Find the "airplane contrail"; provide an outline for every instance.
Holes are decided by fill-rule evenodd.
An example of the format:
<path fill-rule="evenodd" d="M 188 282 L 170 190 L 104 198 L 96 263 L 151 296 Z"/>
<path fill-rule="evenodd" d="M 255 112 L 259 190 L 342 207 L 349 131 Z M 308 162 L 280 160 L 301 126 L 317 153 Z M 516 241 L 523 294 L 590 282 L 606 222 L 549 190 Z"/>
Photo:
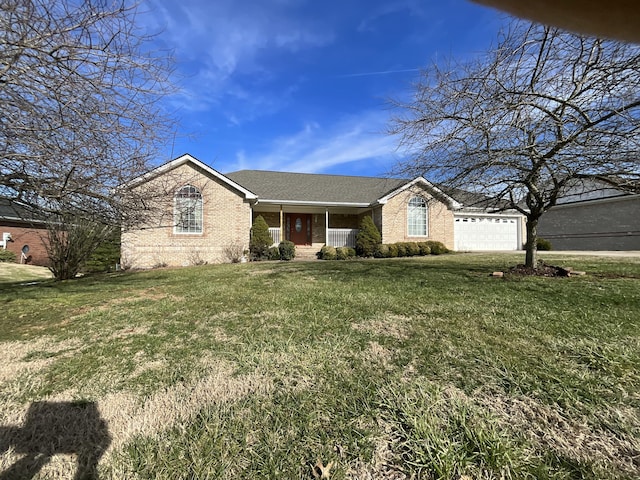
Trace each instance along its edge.
<path fill-rule="evenodd" d="M 356 77 L 367 76 L 384 75 L 397 73 L 418 72 L 422 69 L 416 68 L 411 69 L 391 70 L 381 71 L 369 72 L 357 73 L 338 75 L 335 77 L 341 78 Z"/>

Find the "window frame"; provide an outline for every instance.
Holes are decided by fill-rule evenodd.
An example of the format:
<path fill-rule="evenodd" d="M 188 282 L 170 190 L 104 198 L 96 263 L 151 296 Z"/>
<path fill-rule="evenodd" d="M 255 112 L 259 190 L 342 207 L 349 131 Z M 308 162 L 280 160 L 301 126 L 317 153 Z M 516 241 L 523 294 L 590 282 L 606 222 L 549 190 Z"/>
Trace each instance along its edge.
<path fill-rule="evenodd" d="M 420 237 L 424 238 L 429 236 L 429 222 L 428 203 L 426 199 L 420 196 L 414 196 L 409 201 L 407 205 L 407 237 Z M 419 227 L 423 227 L 423 233 L 416 233 L 416 231 Z M 418 201 L 421 205 L 415 205 Z M 421 217 L 416 218 L 416 214 Z"/>
<path fill-rule="evenodd" d="M 173 218 L 174 220 L 173 233 L 177 235 L 202 235 L 204 231 L 203 225 L 204 221 L 203 208 L 203 197 L 200 189 L 192 185 L 188 184 L 178 188 L 174 194 L 173 201 Z M 183 218 L 186 210 L 187 218 Z"/>

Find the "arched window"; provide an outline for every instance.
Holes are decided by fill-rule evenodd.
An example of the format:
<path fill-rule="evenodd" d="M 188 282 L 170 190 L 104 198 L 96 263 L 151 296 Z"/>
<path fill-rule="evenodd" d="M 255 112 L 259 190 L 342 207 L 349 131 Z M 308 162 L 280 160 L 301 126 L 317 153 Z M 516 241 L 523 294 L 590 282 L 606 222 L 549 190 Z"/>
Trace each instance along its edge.
<path fill-rule="evenodd" d="M 407 211 L 408 227 L 408 236 L 428 236 L 428 216 L 427 203 L 423 197 L 413 197 L 409 202 Z"/>
<path fill-rule="evenodd" d="M 203 205 L 201 192 L 194 186 L 188 185 L 181 188 L 175 193 L 174 200 L 174 220 L 175 224 L 174 233 L 195 234 L 201 234 L 203 230 Z"/>

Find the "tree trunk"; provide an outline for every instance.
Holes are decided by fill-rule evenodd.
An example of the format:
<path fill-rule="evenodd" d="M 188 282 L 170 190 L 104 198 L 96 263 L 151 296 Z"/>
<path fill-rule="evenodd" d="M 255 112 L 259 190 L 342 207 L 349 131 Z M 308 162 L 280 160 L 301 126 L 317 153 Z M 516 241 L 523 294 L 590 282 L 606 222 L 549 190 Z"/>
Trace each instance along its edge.
<path fill-rule="evenodd" d="M 525 262 L 525 266 L 529 268 L 534 268 L 537 264 L 537 229 L 538 219 L 527 218 L 526 225 L 527 237 L 527 241 L 525 247 L 526 253 Z"/>

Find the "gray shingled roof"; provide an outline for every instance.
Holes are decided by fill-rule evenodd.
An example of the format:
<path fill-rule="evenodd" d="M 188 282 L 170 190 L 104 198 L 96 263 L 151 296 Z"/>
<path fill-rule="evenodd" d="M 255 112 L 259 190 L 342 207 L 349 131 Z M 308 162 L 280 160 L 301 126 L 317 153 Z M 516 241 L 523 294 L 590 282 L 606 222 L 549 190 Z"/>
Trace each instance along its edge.
<path fill-rule="evenodd" d="M 254 193 L 263 201 L 268 200 L 294 201 L 303 203 L 308 202 L 371 204 L 410 181 L 406 179 L 349 176 L 318 174 L 311 174 L 250 170 L 242 170 L 226 174 L 228 178 Z"/>
<path fill-rule="evenodd" d="M 0 218 L 11 219 L 21 219 L 25 215 L 24 209 L 20 208 L 16 203 L 6 198 L 0 198 Z"/>
<path fill-rule="evenodd" d="M 0 197 L 0 219 L 12 221 L 37 222 L 39 221 L 36 215 L 23 205 L 13 200 L 4 197 Z"/>

